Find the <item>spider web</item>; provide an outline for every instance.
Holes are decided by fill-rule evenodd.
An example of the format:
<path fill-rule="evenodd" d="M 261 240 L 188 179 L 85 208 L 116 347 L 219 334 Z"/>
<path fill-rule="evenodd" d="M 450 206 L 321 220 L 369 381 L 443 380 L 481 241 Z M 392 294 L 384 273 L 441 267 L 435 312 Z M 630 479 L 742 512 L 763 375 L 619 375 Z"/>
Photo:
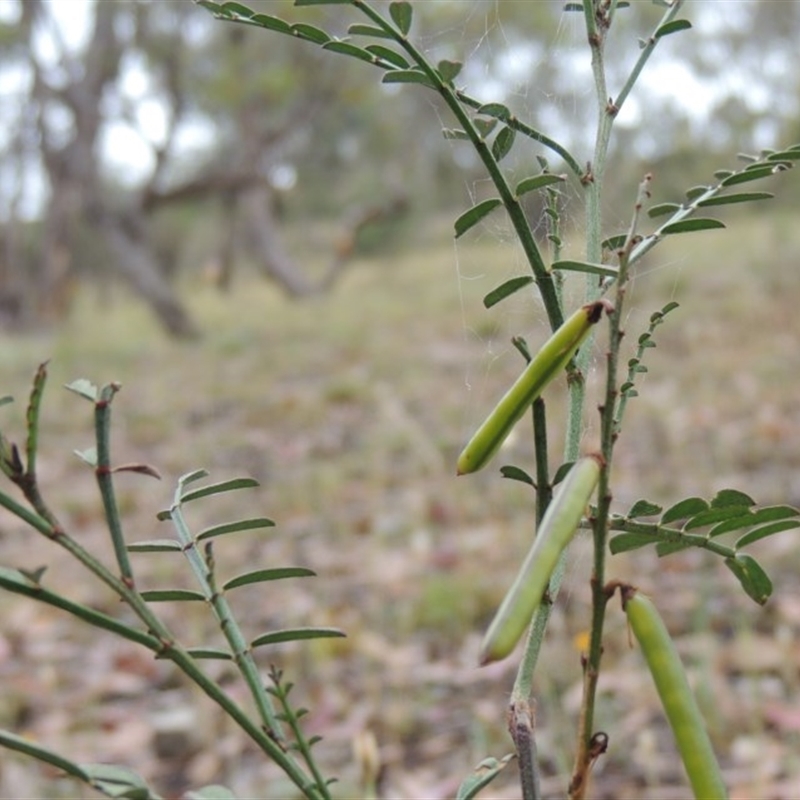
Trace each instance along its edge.
<path fill-rule="evenodd" d="M 557 11 L 548 35 L 524 39 L 522 25 L 506 23 L 501 2 L 488 3 L 473 3 L 460 30 L 452 26 L 425 41 L 426 55 L 464 61 L 456 85 L 481 102 L 503 102 L 522 120 L 565 144 L 581 164 L 591 160 L 597 111 L 593 80 L 582 13 Z M 515 232 L 500 208 L 452 245 L 454 276 L 460 302 L 463 339 L 483 355 L 465 361 L 463 381 L 466 392 L 461 421 L 462 441 L 466 441 L 499 398 L 497 373 L 517 375 L 525 364 L 510 337 L 523 335 L 534 354 L 551 332 L 535 284 L 513 295 L 486 311 L 475 299 L 515 276 L 530 275 L 530 269 Z M 500 163 L 511 185 L 542 170 L 537 157 L 546 157 L 551 172 L 568 172 L 560 156 L 518 134 L 509 156 Z M 559 233 L 565 244 L 558 257 L 585 257 L 581 231 L 584 213 L 582 195 L 571 180 L 558 186 L 561 194 Z M 471 144 L 451 139 L 454 157 L 466 165 L 464 188 L 468 207 L 497 194 L 485 170 L 469 169 L 467 155 L 472 153 Z M 568 274 L 564 289 L 566 315 L 584 300 L 585 277 Z M 603 332 L 600 344 L 595 346 L 590 364 L 588 409 L 596 408 Z M 585 413 L 581 440 L 584 450 L 596 449 L 599 439 L 598 414 Z M 583 548 L 570 561 L 568 573 L 585 575 L 590 552 Z M 472 250 L 493 247 L 494 257 L 490 263 L 476 265 Z M 539 234 L 537 240 L 546 264 L 555 258 L 554 246 Z M 559 463 L 561 435 L 550 437 L 552 470 Z M 625 208 L 612 223 L 620 231 L 628 229 L 630 217 Z M 461 54 L 446 50 L 454 39 L 461 42 Z M 452 117 L 438 116 L 442 128 L 453 127 Z M 676 266 L 671 263 L 651 267 L 639 275 Z M 514 432 L 528 439 L 531 435 L 522 423 Z M 495 336 L 486 320 L 496 321 L 502 333 Z M 532 461 L 532 448 L 521 464 L 527 470 Z M 495 466 L 517 460 L 517 456 L 504 460 L 501 453 Z M 672 296 L 681 280 L 680 270 L 676 270 Z M 567 603 L 572 602 L 568 581 L 564 596 Z M 537 225 L 541 220 L 529 218 L 530 224 Z M 632 281 L 628 297 L 636 290 Z M 500 496 L 488 503 L 502 503 Z M 430 102 L 437 115 L 440 107 Z M 631 186 L 632 201 L 637 189 Z"/>
<path fill-rule="evenodd" d="M 551 17 L 545 33 L 528 26 L 519 14 L 519 4 L 492 2 L 457 3 L 460 24 L 445 26 L 421 42 L 430 60 L 447 57 L 464 63 L 456 85 L 481 102 L 501 102 L 526 123 L 565 144 L 581 164 L 591 160 L 596 126 L 596 99 L 582 13 L 563 12 L 563 2 L 537 3 L 533 18 L 546 6 Z M 484 294 L 513 277 L 532 274 L 508 217 L 499 208 L 454 244 L 453 265 L 461 307 L 463 338 L 483 349 L 483 356 L 465 365 L 464 382 L 467 393 L 462 420 L 463 436 L 467 437 L 499 398 L 492 378 L 497 369 L 520 371 L 525 366 L 510 337 L 523 335 L 534 353 L 550 333 L 536 286 L 524 289 L 487 311 L 475 303 L 476 294 Z M 560 201 L 559 234 L 565 243 L 558 257 L 584 258 L 582 235 L 583 196 L 571 175 L 569 181 L 559 185 Z M 564 174 L 568 170 L 558 154 L 518 134 L 511 152 L 500 164 L 511 185 L 542 170 L 536 158 L 544 156 L 551 171 Z M 469 142 L 450 140 L 454 159 L 465 167 L 465 208 L 498 194 L 484 169 L 468 162 L 476 157 Z M 565 309 L 567 314 L 584 300 L 585 277 L 567 274 L 565 286 Z M 542 228 L 542 208 L 528 221 L 539 228 L 537 240 L 546 264 L 556 255 Z M 597 445 L 596 415 L 587 414 L 581 441 L 588 447 Z M 631 209 L 623 208 L 612 222 L 618 232 L 628 229 L 636 187 L 631 186 Z M 495 258 L 484 266 L 474 266 L 472 252 L 494 245 Z M 431 101 L 442 128 L 452 128 L 454 120 Z M 639 278 L 658 270 L 675 267 L 675 263 L 661 264 L 641 272 Z M 596 372 L 600 350 L 596 346 L 590 372 Z M 629 42 L 634 32 L 623 25 L 623 34 Z M 493 321 L 503 332 L 499 336 L 492 333 Z M 679 271 L 673 285 L 673 296 L 681 278 Z"/>
<path fill-rule="evenodd" d="M 586 106 L 594 102 L 582 14 L 559 12 L 561 4 L 552 3 L 556 16 L 549 38 L 525 36 L 521 25 L 508 23 L 503 3 L 472 3 L 459 28 L 450 26 L 423 41 L 426 55 L 434 60 L 443 56 L 464 62 L 456 84 L 481 102 L 503 102 L 522 120 L 570 145 L 579 139 L 583 152 L 591 152 L 591 138 L 584 134 L 585 126 L 573 122 L 585 115 Z M 510 336 L 523 335 L 534 353 L 550 333 L 535 285 L 515 294 L 491 309 L 477 308 L 475 299 L 513 277 L 532 274 L 508 217 L 499 209 L 454 244 L 453 257 L 455 280 L 461 304 L 463 338 L 482 347 L 484 356 L 465 365 L 464 384 L 468 392 L 461 424 L 466 438 L 498 399 L 491 377 L 498 368 L 520 371 L 525 365 Z M 510 155 L 500 163 L 513 187 L 521 179 L 541 172 L 536 156 L 545 156 L 553 172 L 562 173 L 567 169 L 559 156 L 518 134 Z M 452 141 L 453 157 L 465 167 L 465 208 L 497 194 L 490 177 L 468 159 L 475 156 L 468 142 Z M 564 184 L 560 225 L 566 230 L 579 230 L 583 211 L 576 192 Z M 581 300 L 582 281 L 569 279 L 566 293 L 568 309 Z M 484 266 L 473 267 L 472 250 L 484 250 L 494 245 L 495 258 Z M 546 263 L 553 259 L 552 246 L 540 235 L 539 245 Z M 561 255 L 582 256 L 572 241 Z M 442 129 L 454 126 L 450 116 L 438 116 Z M 542 208 L 530 222 L 541 228 Z M 547 82 L 536 79 L 541 71 L 549 72 Z M 503 331 L 500 336 L 492 334 L 494 324 Z M 438 115 L 441 109 L 431 101 L 431 106 Z M 453 40 L 460 42 L 460 51 L 452 46 Z M 567 78 L 558 77 L 565 70 Z"/>

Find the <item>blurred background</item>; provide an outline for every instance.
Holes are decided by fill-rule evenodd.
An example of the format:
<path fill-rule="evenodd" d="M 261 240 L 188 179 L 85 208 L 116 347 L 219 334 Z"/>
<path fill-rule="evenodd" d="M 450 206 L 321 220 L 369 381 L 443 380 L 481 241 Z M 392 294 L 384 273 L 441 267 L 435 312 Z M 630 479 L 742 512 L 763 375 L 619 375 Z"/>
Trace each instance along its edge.
<path fill-rule="evenodd" d="M 170 501 L 176 477 L 202 465 L 217 479 L 248 473 L 263 482 L 259 492 L 197 508 L 197 525 L 266 513 L 279 524 L 267 539 L 220 543 L 221 568 L 241 572 L 249 562 L 310 565 L 321 575 L 300 588 L 238 589 L 239 611 L 253 635 L 278 624 L 334 624 L 349 631 L 347 643 L 319 643 L 275 653 L 314 712 L 308 725 L 325 736 L 319 759 L 342 778 L 342 797 L 359 793 L 359 768 L 352 745 L 375 735 L 383 764 L 383 797 L 451 797 L 461 778 L 484 756 L 508 753 L 503 714 L 515 664 L 475 669 L 478 641 L 532 536 L 533 499 L 521 485 L 501 482 L 495 468 L 507 462 L 531 469 L 530 435 L 522 429 L 493 469 L 456 480 L 453 463 L 463 443 L 521 367 L 510 337 L 521 334 L 534 346 L 547 334 L 537 299 L 523 293 L 486 312 L 481 297 L 527 267 L 500 213 L 453 245 L 452 220 L 491 188 L 468 144 L 441 136 L 454 123 L 434 94 L 420 87 L 381 86 L 379 70 L 278 34 L 216 21 L 193 2 L 1 0 L 0 10 L 0 357 L 4 392 L 18 398 L 2 425 L 21 438 L 27 384 L 38 363 L 52 358 L 42 433 L 41 479 L 66 527 L 103 552 L 109 551 L 92 476 L 70 453 L 91 445 L 90 408 L 57 387 L 77 377 L 125 385 L 115 404 L 115 460 L 151 462 L 165 477 L 161 486 L 123 475 L 118 484 L 131 540 L 161 537 L 154 514 Z M 798 176 L 792 170 L 763 183 L 778 199 L 720 213 L 730 230 L 669 239 L 642 264 L 631 291 L 631 343 L 665 302 L 682 304 L 660 329 L 618 450 L 615 497 L 621 512 L 641 497 L 662 503 L 737 487 L 764 503 L 800 503 Z M 85 761 L 129 762 L 175 798 L 189 785 L 222 781 L 245 796 L 287 797 L 287 786 L 167 668 L 127 645 L 89 634 L 53 611 L 2 597 L 0 723 Z M 626 229 L 641 175 L 653 172 L 653 202 L 674 201 L 746 152 L 800 142 L 800 3 L 754 2 L 687 4 L 694 31 L 665 37 L 617 121 L 603 212 L 608 234 Z M 612 573 L 651 592 L 679 638 L 735 796 L 790 798 L 800 793 L 800 597 L 795 586 L 800 561 L 790 532 L 755 549 L 775 581 L 776 595 L 764 610 L 742 597 L 730 574 L 700 552 L 663 560 L 645 550 L 612 559 Z M 580 162 L 590 159 L 596 113 L 582 17 L 557 2 L 440 1 L 415 5 L 414 35 L 429 58 L 465 61 L 458 83 L 482 101 L 503 101 L 521 118 L 567 145 Z M 648 679 L 628 645 L 622 614 L 612 614 L 598 724 L 611 735 L 611 750 L 595 770 L 595 798 L 685 797 L 683 778 Z M 588 596 L 589 546 L 578 540 L 537 685 L 540 743 L 548 796 L 561 796 L 571 764 Z M 118 606 L 53 548 L 0 517 L 1 563 L 31 569 L 46 563 L 52 585 L 113 614 Z M 607 50 L 610 90 L 620 87 L 663 9 L 640 1 L 621 13 Z M 76 787 L 19 758 L 0 758 L 0 796 L 75 797 Z M 252 0 L 252 8 L 344 36 L 358 16 L 341 7 L 294 9 L 290 2 Z M 580 188 L 566 183 L 560 192 L 566 253 L 582 253 Z M 189 580 L 175 556 L 138 556 L 145 589 Z M 540 154 L 560 173 L 558 158 L 521 138 L 503 164 L 516 180 L 537 172 Z M 217 635 L 202 613 L 164 607 L 194 645 Z M 563 386 L 548 395 L 553 469 L 560 463 Z M 543 239 L 543 201 L 530 194 L 525 213 Z M 511 767 L 492 797 L 518 794 Z M 597 443 L 596 418 L 586 419 L 586 449 Z"/>
<path fill-rule="evenodd" d="M 3 132 L 0 142 L 0 220 L 2 224 L 0 302 L 7 328 L 28 329 L 61 323 L 70 314 L 81 282 L 109 292 L 120 281 L 132 289 L 171 335 L 188 336 L 203 328 L 190 309 L 180 281 L 202 278 L 229 288 L 236 266 L 246 264 L 276 282 L 289 296 L 302 296 L 331 286 L 361 238 L 386 244 L 370 227 L 462 208 L 466 191 L 477 193 L 485 177 L 467 143 L 444 141 L 437 123 L 452 124 L 432 93 L 379 85 L 379 71 L 288 38 L 219 22 L 190 2 L 5 1 L 0 5 Z M 608 209 L 612 222 L 626 219 L 631 185 L 645 169 L 655 171 L 657 195 L 674 198 L 739 152 L 798 140 L 798 77 L 792 65 L 800 12 L 796 3 L 739 3 L 721 13 L 716 3 L 699 3 L 693 8 L 695 32 L 666 39 L 619 119 Z M 430 57 L 466 61 L 462 81 L 478 99 L 500 101 L 580 154 L 590 153 L 595 111 L 579 13 L 562 13 L 560 3 L 437 2 L 420 5 L 415 31 Z M 645 34 L 658 18 L 658 7 L 638 2 L 625 12 L 609 48 L 610 87 L 620 84 L 637 53 L 625 44 Z M 313 276 L 286 242 L 286 227 L 314 222 L 332 227 L 323 272 Z M 301 17 L 343 37 L 352 21 L 347 12 L 305 10 Z M 531 171 L 535 148 L 519 143 L 508 163 L 513 171 Z M 252 6 L 273 14 L 291 14 L 291 4 L 272 1 Z M 535 224 L 542 209 L 529 209 Z"/>

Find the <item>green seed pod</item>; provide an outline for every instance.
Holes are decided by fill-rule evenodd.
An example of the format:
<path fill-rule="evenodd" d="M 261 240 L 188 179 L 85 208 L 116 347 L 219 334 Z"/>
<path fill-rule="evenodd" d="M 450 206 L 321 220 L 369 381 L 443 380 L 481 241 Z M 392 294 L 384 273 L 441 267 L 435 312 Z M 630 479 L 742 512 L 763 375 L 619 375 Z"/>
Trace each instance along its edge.
<path fill-rule="evenodd" d="M 660 616 L 651 601 L 631 587 L 624 587 L 623 592 L 623 604 L 631 628 L 640 646 L 654 681 L 695 796 L 704 800 L 718 800 L 727 798 L 727 791 L 700 712 L 687 680 L 681 661 L 673 642 Z"/>
<path fill-rule="evenodd" d="M 505 658 L 515 647 L 539 605 L 560 556 L 576 531 L 590 498 L 598 484 L 602 459 L 599 455 L 593 454 L 582 458 L 575 463 L 557 490 L 543 518 L 533 544 L 511 588 L 507 593 L 484 638 L 480 652 L 481 665 Z"/>
<path fill-rule="evenodd" d="M 492 411 L 470 440 L 461 453 L 457 463 L 457 474 L 461 475 L 477 471 L 487 463 L 503 443 L 514 426 L 549 382 L 565 368 L 579 347 L 588 336 L 593 325 L 600 320 L 603 310 L 610 312 L 613 308 L 608 300 L 600 300 L 581 307 L 552 335 Z"/>

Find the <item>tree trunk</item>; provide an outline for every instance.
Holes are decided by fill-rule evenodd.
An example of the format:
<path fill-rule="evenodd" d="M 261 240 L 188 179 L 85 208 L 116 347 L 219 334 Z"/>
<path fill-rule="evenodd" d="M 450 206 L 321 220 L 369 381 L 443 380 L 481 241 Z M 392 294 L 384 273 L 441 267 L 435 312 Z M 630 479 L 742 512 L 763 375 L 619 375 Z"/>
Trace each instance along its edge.
<path fill-rule="evenodd" d="M 293 297 L 301 297 L 313 293 L 314 287 L 285 249 L 274 214 L 270 192 L 265 187 L 247 192 L 243 197 L 240 204 L 244 218 L 248 239 L 260 270 L 265 275 L 275 280 Z"/>
<path fill-rule="evenodd" d="M 102 232 L 114 259 L 114 266 L 119 273 L 143 299 L 145 299 L 161 324 L 170 335 L 180 338 L 196 338 L 199 332 L 172 289 L 155 267 L 156 259 L 144 240 L 134 237 L 120 225 L 112 221 L 102 225 Z"/>
<path fill-rule="evenodd" d="M 107 268 L 117 271 L 150 307 L 169 334 L 182 337 L 197 335 L 197 331 L 169 282 L 159 270 L 156 255 L 147 240 L 145 212 L 135 196 L 121 202 L 109 196 L 98 160 L 98 141 L 104 120 L 101 104 L 107 89 L 116 82 L 126 44 L 118 32 L 119 15 L 127 11 L 122 4 L 98 2 L 94 7 L 94 28 L 85 55 L 79 65 L 66 49 L 59 54 L 61 72 L 55 81 L 52 70 L 31 50 L 29 61 L 34 77 L 31 97 L 38 110 L 36 122 L 41 143 L 41 158 L 48 177 L 50 194 L 43 221 L 43 235 L 36 258 L 40 266 L 29 285 L 36 292 L 38 320 L 54 321 L 67 313 L 83 260 L 78 255 L 81 228 L 94 241 L 105 242 L 111 255 Z M 27 40 L 32 41 L 39 24 L 47 24 L 47 13 L 41 0 L 31 0 L 25 6 L 22 22 Z M 53 105 L 68 109 L 72 117 L 72 124 L 66 142 L 64 132 L 53 129 L 46 113 Z"/>

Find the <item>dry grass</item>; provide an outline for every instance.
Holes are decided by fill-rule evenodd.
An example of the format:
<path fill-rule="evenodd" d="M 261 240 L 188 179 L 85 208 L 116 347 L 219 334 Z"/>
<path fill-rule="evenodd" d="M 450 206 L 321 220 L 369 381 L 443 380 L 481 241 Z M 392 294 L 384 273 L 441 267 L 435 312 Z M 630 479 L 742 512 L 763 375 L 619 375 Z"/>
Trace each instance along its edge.
<path fill-rule="evenodd" d="M 261 490 L 212 499 L 194 510 L 194 525 L 265 513 L 279 523 L 272 532 L 218 542 L 220 569 L 226 576 L 258 565 L 303 564 L 318 570 L 314 581 L 239 590 L 231 598 L 250 634 L 288 623 L 334 624 L 347 630 L 349 639 L 288 648 L 270 655 L 296 679 L 298 696 L 313 709 L 308 727 L 325 735 L 318 757 L 341 780 L 340 797 L 357 796 L 358 774 L 350 750 L 361 731 L 375 732 L 384 764 L 383 797 L 451 797 L 461 777 L 485 755 L 509 752 L 503 714 L 514 664 L 475 668 L 478 640 L 530 540 L 531 498 L 522 485 L 502 481 L 494 470 L 456 480 L 454 458 L 472 428 L 520 367 L 508 338 L 523 332 L 534 345 L 543 334 L 534 301 L 513 300 L 488 314 L 480 308 L 481 295 L 512 273 L 485 265 L 513 263 L 514 254 L 485 238 L 459 247 L 457 274 L 448 233 L 432 228 L 419 235 L 430 240 L 390 257 L 359 262 L 330 296 L 290 304 L 266 284 L 244 279 L 227 298 L 200 284 L 187 297 L 208 333 L 200 344 L 164 341 L 141 308 L 122 297 L 103 309 L 87 290 L 74 317 L 58 335 L 2 339 L 3 389 L 22 398 L 36 363 L 51 357 L 51 386 L 45 399 L 41 467 L 46 493 L 67 527 L 87 545 L 109 553 L 92 476 L 70 453 L 91 444 L 91 407 L 57 387 L 75 376 L 124 384 L 115 404 L 115 459 L 151 462 L 164 474 L 163 484 L 123 474 L 117 485 L 131 541 L 166 535 L 154 513 L 170 502 L 176 476 L 202 465 L 217 479 L 248 473 L 263 482 Z M 631 342 L 651 312 L 673 298 L 683 305 L 658 332 L 639 397 L 631 403 L 617 463 L 615 495 L 621 511 L 640 496 L 664 503 L 730 486 L 750 492 L 762 503 L 800 502 L 800 441 L 796 254 L 800 237 L 788 217 L 771 223 L 757 216 L 737 232 L 678 238 L 657 250 L 634 284 Z M 3 597 L 0 725 L 15 728 L 80 760 L 130 763 L 174 797 L 188 785 L 220 781 L 246 797 L 289 797 L 291 791 L 209 706 L 163 665 L 125 644 L 91 634 L 53 611 Z M 742 597 L 729 573 L 703 554 L 680 554 L 661 562 L 646 550 L 612 559 L 612 576 L 634 581 L 654 597 L 679 639 L 735 797 L 796 797 L 800 786 L 798 676 L 800 637 L 799 557 L 790 532 L 756 546 L 776 584 L 776 596 L 764 610 Z M 610 753 L 595 767 L 595 798 L 685 798 L 688 792 L 639 655 L 629 648 L 623 619 L 615 604 L 610 615 L 597 725 L 611 735 Z M 579 693 L 579 644 L 586 629 L 589 547 L 577 542 L 536 684 L 546 796 L 562 796 L 569 768 Z M 47 579 L 71 595 L 115 614 L 121 611 L 104 590 L 85 579 L 61 552 L 39 541 L 6 516 L 0 518 L 0 561 L 26 569 L 48 563 Z M 76 797 L 76 788 L 13 756 L 0 761 L 1 797 Z M 139 555 L 136 561 L 141 587 L 189 584 L 180 556 Z M 175 629 L 194 645 L 220 636 L 201 611 L 164 607 Z M 528 434 L 522 431 L 502 463 L 530 464 Z M 512 767 L 487 797 L 517 796 Z M 5 430 L 20 432 L 22 405 L 3 409 Z M 547 396 L 553 422 L 559 427 L 559 387 Z M 594 415 L 588 414 L 586 446 L 597 437 Z M 558 435 L 552 435 L 553 461 L 557 465 Z"/>

